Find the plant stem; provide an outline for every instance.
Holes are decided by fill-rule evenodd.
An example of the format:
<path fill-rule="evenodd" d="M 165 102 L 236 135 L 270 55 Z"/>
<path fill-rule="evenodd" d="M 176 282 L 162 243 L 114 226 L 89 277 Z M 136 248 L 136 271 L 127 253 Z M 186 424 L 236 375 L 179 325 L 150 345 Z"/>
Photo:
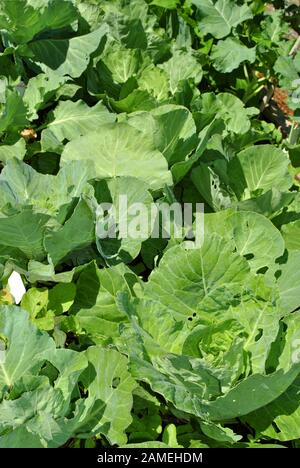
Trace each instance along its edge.
<path fill-rule="evenodd" d="M 300 47 L 300 35 L 296 40 L 294 44 L 289 53 L 289 56 L 294 55 Z"/>

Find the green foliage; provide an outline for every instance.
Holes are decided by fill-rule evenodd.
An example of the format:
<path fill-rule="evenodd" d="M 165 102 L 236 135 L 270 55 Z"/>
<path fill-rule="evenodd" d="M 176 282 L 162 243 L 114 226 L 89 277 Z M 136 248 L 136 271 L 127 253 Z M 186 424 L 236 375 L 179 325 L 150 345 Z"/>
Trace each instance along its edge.
<path fill-rule="evenodd" d="M 275 1 L 276 11 L 269 11 L 266 1 L 201 0 L 2 0 L 0 6 L 0 447 L 88 447 L 187 448 L 224 447 L 246 448 L 299 446 L 300 434 L 300 314 L 300 141 L 298 125 L 300 105 L 300 54 L 291 38 L 292 28 L 300 33 L 294 6 Z M 173 202 L 191 203 L 195 223 L 197 203 L 204 203 L 204 242 L 192 249 L 185 230 L 175 238 L 176 219 L 172 219 L 171 238 L 150 238 L 154 223 L 151 219 L 138 239 L 127 237 L 120 228 L 124 216 L 119 196 L 126 194 L 129 206 L 142 202 L 148 216 L 153 207 L 171 206 Z M 12 271 L 19 273 L 27 290 L 19 305 L 15 304 L 10 282 Z M 276 102 L 271 97 L 275 87 L 282 87 L 288 95 L 283 111 L 272 114 Z M 100 203 L 113 203 L 118 210 L 103 220 L 99 214 Z M 118 228 L 114 238 L 103 238 L 100 231 L 111 223 Z M 160 234 L 166 226 L 160 218 Z"/>

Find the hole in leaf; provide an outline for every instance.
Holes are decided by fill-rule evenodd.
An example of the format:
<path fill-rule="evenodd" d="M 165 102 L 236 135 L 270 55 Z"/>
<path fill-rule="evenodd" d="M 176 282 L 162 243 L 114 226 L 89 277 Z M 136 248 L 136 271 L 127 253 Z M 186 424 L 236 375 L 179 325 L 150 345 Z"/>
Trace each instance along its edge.
<path fill-rule="evenodd" d="M 263 329 L 259 329 L 258 332 L 255 337 L 255 342 L 259 341 L 260 337 L 261 338 L 263 334 Z"/>
<path fill-rule="evenodd" d="M 280 433 L 281 432 L 279 428 L 275 422 L 273 420 L 272 425 L 272 426 L 276 433 Z"/>
<path fill-rule="evenodd" d="M 245 255 L 244 256 L 248 261 L 253 259 L 254 258 L 254 254 L 250 253 Z"/>
<path fill-rule="evenodd" d="M 274 275 L 276 279 L 279 279 L 280 278 L 282 274 L 282 270 L 278 270 L 274 273 L 276 274 Z"/>
<path fill-rule="evenodd" d="M 265 274 L 268 270 L 269 269 L 266 265 L 266 267 L 263 267 L 257 270 L 256 273 L 259 274 Z"/>
<path fill-rule="evenodd" d="M 112 386 L 115 390 L 119 385 L 120 383 L 120 379 L 119 377 L 115 377 L 112 382 Z"/>

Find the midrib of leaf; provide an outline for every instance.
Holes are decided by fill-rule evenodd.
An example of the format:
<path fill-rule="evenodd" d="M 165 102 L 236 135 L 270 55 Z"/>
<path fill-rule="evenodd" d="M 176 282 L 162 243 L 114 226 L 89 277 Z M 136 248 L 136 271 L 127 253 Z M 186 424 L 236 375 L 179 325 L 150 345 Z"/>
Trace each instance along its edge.
<path fill-rule="evenodd" d="M 28 237 L 23 230 L 23 228 L 24 227 L 20 226 L 20 231 L 22 238 L 23 236 L 23 242 L 25 238 L 25 242 L 24 244 L 20 243 L 20 246 L 24 249 L 26 248 L 27 250 L 27 244 L 29 247 L 29 249 L 32 255 L 33 252 L 32 247 L 36 245 L 38 241 L 36 239 L 32 241 L 32 239 L 29 234 Z M 33 233 L 36 234 L 36 231 Z M 40 226 L 39 224 L 38 229 Z"/>
<path fill-rule="evenodd" d="M 244 348 L 247 349 L 247 347 L 250 343 L 253 338 L 254 338 L 256 333 L 257 333 L 257 327 L 260 320 L 265 311 L 266 307 L 266 306 L 262 308 L 253 326 L 252 331 L 248 337 L 245 343 Z"/>
<path fill-rule="evenodd" d="M 201 304 L 202 300 L 203 300 L 208 297 L 211 297 L 213 294 L 220 286 L 217 282 L 212 286 L 211 286 L 209 292 L 206 283 L 204 274 L 203 267 L 201 267 L 203 276 L 201 277 L 202 281 L 204 296 L 198 304 L 198 305 Z M 187 309 L 192 313 L 196 311 L 192 308 L 181 299 L 180 295 L 176 295 L 176 301 L 180 303 Z M 155 283 L 158 288 L 162 291 L 168 293 L 168 291 L 159 284 Z M 169 267 L 168 269 L 168 273 L 169 271 L 170 276 L 176 276 Z M 235 282 L 233 281 L 230 283 L 224 283 L 224 287 L 228 285 L 228 284 L 232 284 Z M 175 293 L 176 291 L 180 292 L 181 291 L 176 288 L 172 288 Z"/>
<path fill-rule="evenodd" d="M 271 37 L 271 41 L 273 42 L 273 40 L 276 35 L 279 30 L 280 32 L 280 24 L 277 24 L 275 27 L 275 28 Z"/>
<path fill-rule="evenodd" d="M 176 143 L 177 136 L 174 132 L 174 137 L 172 138 L 171 139 L 169 142 L 162 151 L 164 153 L 168 151 L 170 147 L 174 144 L 175 141 Z"/>
<path fill-rule="evenodd" d="M 120 136 L 118 131 L 118 137 L 116 138 L 114 148 L 112 153 L 113 157 L 113 169 L 112 173 L 114 178 L 117 177 L 116 170 L 116 165 L 117 153 L 117 149 L 119 142 L 119 140 Z"/>
<path fill-rule="evenodd" d="M 258 177 L 257 169 L 259 168 L 254 164 L 253 164 L 251 168 L 251 174 L 254 187 L 255 185 L 255 190 L 257 190 L 259 187 L 260 183 L 264 181 L 265 177 L 265 176 L 268 172 L 268 171 L 272 170 L 274 166 L 273 167 L 272 161 L 269 161 L 268 164 L 263 170 L 259 178 Z M 256 176 L 258 179 L 256 183 L 257 184 L 254 184 L 254 169 L 256 173 Z"/>
<path fill-rule="evenodd" d="M 69 117 L 62 119 L 57 120 L 57 119 L 52 122 L 48 124 L 48 128 L 52 126 L 52 127 L 58 125 L 59 125 L 65 122 L 74 120 L 78 119 L 79 120 L 88 120 L 92 118 L 95 118 L 96 116 L 92 114 L 88 114 L 84 115 L 82 114 L 78 114 L 80 115 L 73 115 L 70 117 Z"/>
<path fill-rule="evenodd" d="M 3 363 L 0 362 L 0 367 L 4 376 L 5 382 L 9 388 L 10 387 L 12 386 L 12 383 L 7 373 Z"/>
<path fill-rule="evenodd" d="M 246 251 L 246 247 L 247 247 L 251 238 L 251 234 L 249 230 L 248 234 L 247 239 L 244 244 L 242 249 L 240 250 L 239 255 L 243 256 L 245 251 Z"/>
<path fill-rule="evenodd" d="M 206 282 L 204 270 L 204 264 L 203 259 L 202 252 L 200 249 L 200 259 L 201 267 L 202 279 L 203 287 L 205 295 L 206 297 L 208 294 L 208 292 Z"/>
<path fill-rule="evenodd" d="M 17 357 L 19 358 L 18 363 L 13 370 L 11 377 L 12 380 L 13 378 L 21 364 L 23 364 L 23 360 L 26 352 L 26 346 L 24 346 L 23 345 L 22 350 L 21 354 Z"/>
<path fill-rule="evenodd" d="M 225 4 L 222 10 L 220 10 L 217 6 L 212 3 L 214 2 L 211 2 L 211 3 L 219 14 L 220 16 L 224 21 L 229 28 L 230 31 L 232 27 L 231 24 L 227 20 L 224 13 Z"/>
<path fill-rule="evenodd" d="M 123 78 L 124 82 L 126 82 L 128 78 L 128 74 L 127 73 L 125 61 L 123 61 Z"/>

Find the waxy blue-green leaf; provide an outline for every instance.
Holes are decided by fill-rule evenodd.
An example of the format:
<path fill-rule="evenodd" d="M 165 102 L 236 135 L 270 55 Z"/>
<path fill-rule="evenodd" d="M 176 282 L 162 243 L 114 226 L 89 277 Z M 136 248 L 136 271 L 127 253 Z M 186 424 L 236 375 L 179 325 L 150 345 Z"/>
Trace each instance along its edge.
<path fill-rule="evenodd" d="M 20 95 L 15 91 L 8 91 L 6 97 L 6 101 L 2 110 L 1 108 L 0 121 L 0 134 L 5 131 L 15 133 L 19 130 L 24 128 L 28 124 L 27 114 L 27 110 L 25 105 Z"/>
<path fill-rule="evenodd" d="M 193 150 L 197 143 L 196 129 L 194 121 L 190 112 L 185 108 L 181 106 L 169 105 L 159 107 L 148 113 L 144 112 L 131 114 L 128 120 L 129 124 L 148 135 L 150 130 L 150 137 L 152 134 L 155 145 L 164 155 L 170 166 L 179 161 L 183 161 Z"/>
<path fill-rule="evenodd" d="M 211 310 L 211 314 L 219 309 L 228 307 L 236 295 L 242 293 L 241 286 L 249 275 L 249 267 L 247 261 L 235 252 L 235 246 L 230 242 L 226 243 L 224 239 L 215 234 L 206 236 L 202 247 L 198 249 L 185 250 L 182 246 L 175 247 L 167 251 L 160 262 L 159 267 L 152 272 L 148 282 L 145 287 L 145 296 L 152 300 L 159 301 L 162 305 L 171 309 L 173 314 L 181 319 L 191 317 L 195 314 L 200 317 Z M 224 304 L 220 303 L 221 295 L 224 299 Z"/>
<path fill-rule="evenodd" d="M 52 72 L 60 76 L 68 75 L 74 78 L 79 77 L 86 69 L 89 63 L 91 54 L 96 51 L 107 32 L 107 27 L 104 23 L 100 28 L 86 35 L 73 37 L 69 39 L 44 39 L 31 42 L 19 48 L 18 51 L 21 56 L 28 59 L 30 63 L 39 68 L 45 73 Z"/>
<path fill-rule="evenodd" d="M 162 154 L 155 147 L 150 138 L 145 138 L 145 135 L 127 124 L 122 123 L 116 124 L 106 124 L 101 127 L 101 132 L 92 132 L 86 135 L 73 140 L 66 145 L 62 154 L 61 163 L 64 164 L 69 160 L 93 161 L 95 169 L 95 177 L 100 179 L 127 176 L 135 177 L 142 180 L 148 184 L 151 189 L 160 189 L 166 184 L 171 186 L 172 180 L 171 175 L 167 168 L 167 162 Z"/>
<path fill-rule="evenodd" d="M 288 190 L 292 184 L 292 178 L 288 170 L 289 160 L 288 155 L 278 148 L 272 145 L 256 145 L 248 148 L 242 151 L 234 158 L 230 161 L 228 169 L 228 174 L 231 178 L 230 182 L 234 190 L 239 198 L 250 198 L 252 193 L 261 194 L 273 188 L 280 190 Z"/>
<path fill-rule="evenodd" d="M 65 312 L 68 312 L 72 305 L 73 304 L 76 292 L 76 287 L 72 282 L 67 284 L 58 284 L 50 290 L 43 288 L 30 288 L 22 298 L 21 307 L 25 310 L 30 313 L 30 319 L 39 329 L 46 330 L 53 330 L 55 325 L 55 316 L 60 315 Z"/>
<path fill-rule="evenodd" d="M 153 200 L 146 183 L 136 178 L 130 177 L 119 177 L 106 180 L 102 182 L 100 181 L 95 184 L 95 195 L 100 208 L 96 222 L 96 242 L 99 252 L 105 259 L 108 265 L 118 264 L 121 261 L 128 263 L 138 256 L 141 248 L 142 242 L 149 238 L 152 232 L 156 217 L 156 213 L 153 208 Z M 113 203 L 113 211 L 106 217 L 101 208 L 101 203 Z"/>
<path fill-rule="evenodd" d="M 116 116 L 108 111 L 106 107 L 100 102 L 94 106 L 90 107 L 82 101 L 79 100 L 75 102 L 71 101 L 60 101 L 55 110 L 49 114 L 50 121 L 47 125 L 47 129 L 51 131 L 55 138 L 61 142 L 66 139 L 71 140 L 80 136 L 99 129 L 103 124 L 112 123 L 116 120 Z"/>
<path fill-rule="evenodd" d="M 282 234 L 285 241 L 286 246 L 291 252 L 294 251 L 300 251 L 300 220 L 295 220 L 282 226 Z"/>
<path fill-rule="evenodd" d="M 32 120 L 38 118 L 38 111 L 44 108 L 48 103 L 48 102 L 54 98 L 57 91 L 66 81 L 67 78 L 63 76 L 60 76 L 52 72 L 48 72 L 47 74 L 43 73 L 31 78 L 27 84 L 24 94 L 23 99 L 24 102 L 27 107 L 28 117 Z"/>
<path fill-rule="evenodd" d="M 3 163 L 7 163 L 10 159 L 16 158 L 22 160 L 24 157 L 26 153 L 26 145 L 25 140 L 21 137 L 15 144 L 9 145 L 0 145 L 0 159 Z"/>
<path fill-rule="evenodd" d="M 214 375 L 214 371 L 200 359 L 192 358 L 182 355 L 168 354 L 154 344 L 150 337 L 135 327 L 137 335 L 136 342 L 127 342 L 128 350 L 130 357 L 130 371 L 136 379 L 146 382 L 151 386 L 152 390 L 158 393 L 173 404 L 180 410 L 197 416 L 203 419 L 209 419 L 213 421 L 220 421 L 245 415 L 268 404 L 287 390 L 299 373 L 299 364 L 293 364 L 286 373 L 281 369 L 268 375 L 260 373 L 254 374 L 242 380 L 223 395 L 219 395 L 220 390 L 217 379 Z M 143 355 L 138 352 L 140 347 L 143 351 Z M 244 398 L 246 393 L 249 398 Z"/>
<path fill-rule="evenodd" d="M 91 164 L 85 164 L 84 169 L 78 161 L 71 162 L 63 167 L 56 176 L 38 173 L 29 165 L 15 159 L 11 159 L 7 164 L 0 175 L 0 212 L 6 215 L 13 214 L 26 208 L 32 208 L 35 213 L 42 213 L 51 216 L 57 217 L 58 221 L 63 222 L 68 213 L 68 208 L 72 200 L 79 197 L 83 192 L 86 185 L 87 181 L 93 177 L 93 169 Z"/>
<path fill-rule="evenodd" d="M 253 16 L 250 8 L 245 4 L 241 6 L 237 5 L 233 0 L 192 0 L 192 4 L 196 5 L 199 22 L 199 29 L 204 34 L 210 34 L 219 39 L 229 35 L 232 29 Z"/>
<path fill-rule="evenodd" d="M 8 32 L 10 39 L 16 44 L 28 42 L 34 38 L 37 34 L 47 30 L 54 30 L 68 26 L 79 17 L 73 2 L 69 0 L 2 0 L 0 7 L 0 28 L 4 29 Z"/>
<path fill-rule="evenodd" d="M 257 213 L 244 211 L 236 212 L 233 210 L 224 210 L 217 213 L 205 215 L 205 231 L 207 236 L 214 232 L 229 240 L 233 239 L 238 253 L 248 259 L 251 269 L 255 272 L 261 268 L 266 267 L 271 267 L 279 257 L 283 255 L 285 247 L 283 239 L 278 229 L 274 226 L 270 220 Z M 262 230 L 266 236 L 261 236 Z"/>
<path fill-rule="evenodd" d="M 284 13 L 297 11 L 293 6 L 267 13 L 263 1 L 195 0 L 1 0 L 0 5 L 0 381 L 0 447 L 29 448 L 84 447 L 261 448 L 299 445 L 300 406 L 299 389 L 300 228 L 299 178 L 300 164 L 298 117 L 300 55 L 294 29 L 297 19 Z M 194 241 L 173 211 L 176 200 L 185 213 L 191 208 Z M 17 292 L 13 280 L 19 276 L 26 290 L 19 307 L 12 306 Z M 287 93 L 287 106 L 280 106 Z M 276 89 L 276 79 L 284 90 Z M 282 111 L 275 110 L 275 100 Z"/>
<path fill-rule="evenodd" d="M 300 305 L 300 275 L 298 267 L 300 259 L 300 251 L 292 251 L 288 250 L 288 257 L 286 262 L 281 264 L 276 265 L 275 275 L 277 278 L 277 284 L 279 288 L 280 298 L 280 307 L 283 312 L 287 313 L 295 311 Z"/>
<path fill-rule="evenodd" d="M 49 256 L 54 265 L 56 265 L 64 259 L 69 254 L 74 251 L 79 250 L 90 245 L 95 239 L 95 216 L 91 208 L 86 201 L 82 199 L 79 202 L 72 215 L 60 229 L 48 233 L 45 237 L 44 245 Z"/>
<path fill-rule="evenodd" d="M 299 376 L 284 393 L 268 405 L 244 417 L 244 420 L 254 428 L 258 437 L 265 437 L 281 441 L 287 441 L 297 439 L 300 437 L 299 423 L 300 419 L 299 403 L 299 393 L 300 387 Z"/>
<path fill-rule="evenodd" d="M 183 50 L 178 50 L 174 49 L 171 59 L 158 66 L 165 71 L 169 78 L 169 89 L 172 95 L 173 95 L 180 90 L 180 85 L 184 82 L 189 80 L 197 85 L 201 81 L 203 74 L 202 67 L 199 58 L 191 53 L 188 53 Z"/>
<path fill-rule="evenodd" d="M 0 218 L 0 244 L 3 246 L 18 248 L 28 259 L 41 260 L 45 257 L 45 252 L 43 244 L 43 240 L 47 221 L 49 220 L 49 216 L 45 214 L 35 213 L 29 208 L 17 214 L 10 216 Z"/>
<path fill-rule="evenodd" d="M 111 444 L 124 444 L 127 440 L 125 433 L 125 429 L 129 426 L 132 420 L 131 411 L 133 401 L 132 392 L 137 385 L 135 381 L 127 370 L 128 363 L 127 358 L 116 351 L 112 349 L 106 349 L 90 346 L 85 353 L 89 363 L 87 370 L 82 374 L 81 379 L 85 388 L 89 393 L 89 400 L 100 400 L 103 410 L 101 414 L 101 407 L 99 413 L 100 417 L 93 432 L 104 434 Z"/>
<path fill-rule="evenodd" d="M 236 39 L 228 38 L 227 39 L 218 41 L 218 43 L 212 47 L 211 58 L 215 69 L 222 73 L 229 73 L 238 68 L 240 64 L 246 61 L 252 63 L 255 61 L 256 55 L 256 48 L 249 48 L 244 45 Z"/>
<path fill-rule="evenodd" d="M 45 333 L 41 333 L 30 323 L 28 314 L 19 308 L 11 306 L 0 306 L 0 339 L 1 345 L 0 370 L 0 394 L 2 398 L 4 392 L 10 389 L 18 380 L 34 371 L 34 369 L 39 367 L 55 350 L 55 346 L 53 340 Z"/>
<path fill-rule="evenodd" d="M 251 127 L 250 117 L 257 114 L 259 112 L 256 108 L 250 107 L 245 107 L 244 103 L 236 96 L 227 92 L 217 93 L 204 93 L 201 97 L 201 106 L 199 111 L 195 112 L 194 116 L 197 126 L 201 125 L 201 129 L 212 122 L 216 119 L 222 119 L 224 122 L 228 131 L 240 135 L 247 134 Z"/>
<path fill-rule="evenodd" d="M 123 97 L 120 95 L 121 89 L 121 85 L 125 84 L 141 73 L 151 63 L 149 58 L 141 49 L 130 49 L 122 47 L 118 44 L 114 44 L 106 50 L 100 61 L 97 62 L 94 67 L 88 69 L 88 89 L 92 94 L 99 95 L 106 93 L 115 99 Z"/>
<path fill-rule="evenodd" d="M 72 314 L 75 314 L 81 326 L 89 336 L 91 336 L 94 342 L 101 343 L 111 342 L 115 338 L 119 336 L 119 325 L 123 322 L 127 322 L 127 318 L 125 314 L 121 312 L 116 304 L 116 296 L 119 291 L 127 292 L 128 294 L 133 295 L 132 289 L 138 278 L 123 264 L 111 268 L 99 269 L 93 262 L 80 274 L 77 285 L 77 291 L 72 309 Z"/>
<path fill-rule="evenodd" d="M 299 375 L 286 391 L 280 396 L 258 412 L 251 413 L 244 418 L 256 429 L 258 435 L 266 436 L 272 438 L 282 441 L 292 440 L 300 437 L 299 422 L 300 415 L 299 404 Z M 300 314 L 296 312 L 284 318 L 284 326 L 286 331 L 282 345 L 283 350 L 278 360 L 278 367 L 282 368 L 286 370 L 300 361 L 299 318 L 300 320 Z"/>

